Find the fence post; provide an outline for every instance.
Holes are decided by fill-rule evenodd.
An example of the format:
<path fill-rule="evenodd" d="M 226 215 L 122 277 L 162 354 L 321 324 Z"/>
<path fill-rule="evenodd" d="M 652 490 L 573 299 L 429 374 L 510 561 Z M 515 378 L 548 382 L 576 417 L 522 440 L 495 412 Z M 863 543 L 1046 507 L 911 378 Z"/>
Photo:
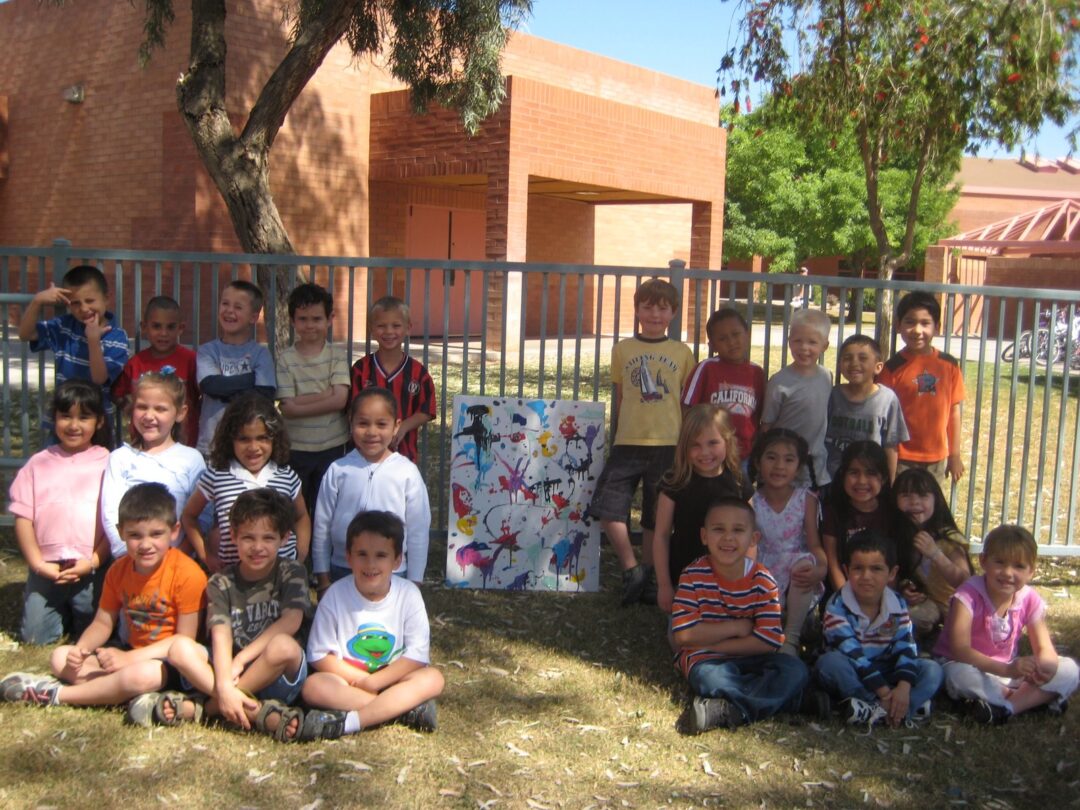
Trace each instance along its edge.
<path fill-rule="evenodd" d="M 51 258 L 53 271 L 53 280 L 57 286 L 61 285 L 62 278 L 68 269 L 68 264 L 71 253 L 71 242 L 64 238 L 55 238 L 52 243 L 52 247 L 48 252 Z"/>
<path fill-rule="evenodd" d="M 669 325 L 668 334 L 673 339 L 682 341 L 682 316 L 683 308 L 689 301 L 689 291 L 685 287 L 685 280 L 686 262 L 679 259 L 672 259 L 668 261 L 670 281 L 680 292 L 682 305 L 676 309 L 674 317 Z"/>

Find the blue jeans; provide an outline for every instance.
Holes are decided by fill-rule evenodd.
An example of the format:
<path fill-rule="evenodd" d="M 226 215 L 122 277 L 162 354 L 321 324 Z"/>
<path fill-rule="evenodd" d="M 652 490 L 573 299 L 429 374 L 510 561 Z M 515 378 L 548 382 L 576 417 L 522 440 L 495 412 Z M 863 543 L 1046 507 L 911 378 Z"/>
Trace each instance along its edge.
<path fill-rule="evenodd" d="M 823 688 L 839 699 L 854 697 L 870 702 L 877 703 L 877 695 L 865 687 L 857 673 L 853 659 L 840 651 L 832 650 L 819 657 L 814 668 L 815 677 Z M 911 687 L 908 717 L 936 694 L 943 682 L 943 669 L 937 662 L 927 659 L 915 659 L 916 678 Z M 882 671 L 890 688 L 900 682 L 894 671 Z"/>
<path fill-rule="evenodd" d="M 92 620 L 95 614 L 94 577 L 86 576 L 76 582 L 60 584 L 28 571 L 21 626 L 21 636 L 24 643 L 42 645 L 55 643 L 67 631 L 73 640 L 77 640 Z"/>
<path fill-rule="evenodd" d="M 728 659 L 708 660 L 695 664 L 688 675 L 688 681 L 695 694 L 706 698 L 723 697 L 740 709 L 748 722 L 765 719 L 781 711 L 793 711 L 798 709 L 802 693 L 809 679 L 809 672 L 805 664 L 795 657 L 776 652 Z"/>

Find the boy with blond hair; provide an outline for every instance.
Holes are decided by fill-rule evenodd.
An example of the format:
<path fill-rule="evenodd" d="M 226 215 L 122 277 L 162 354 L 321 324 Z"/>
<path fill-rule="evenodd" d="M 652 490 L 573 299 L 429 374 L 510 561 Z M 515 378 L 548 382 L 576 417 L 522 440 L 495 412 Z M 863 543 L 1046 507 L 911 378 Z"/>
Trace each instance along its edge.
<path fill-rule="evenodd" d="M 409 307 L 399 298 L 387 295 L 372 304 L 369 314 L 369 331 L 379 346 L 376 351 L 360 359 L 353 365 L 351 398 L 355 398 L 362 389 L 374 387 L 388 389 L 395 399 L 400 423 L 389 447 L 415 463 L 418 457 L 418 428 L 435 418 L 436 401 L 433 381 L 423 364 L 408 355 L 403 346 L 411 327 Z"/>
<path fill-rule="evenodd" d="M 770 378 L 766 386 L 760 429 L 762 436 L 772 428 L 783 428 L 793 431 L 806 441 L 810 454 L 811 464 L 801 470 L 796 483 L 802 486 L 822 487 L 830 481 L 826 464 L 825 438 L 828 415 L 828 403 L 833 385 L 833 374 L 818 362 L 829 346 L 831 323 L 826 313 L 816 309 L 800 309 L 791 316 L 788 337 L 788 347 L 792 361 Z"/>

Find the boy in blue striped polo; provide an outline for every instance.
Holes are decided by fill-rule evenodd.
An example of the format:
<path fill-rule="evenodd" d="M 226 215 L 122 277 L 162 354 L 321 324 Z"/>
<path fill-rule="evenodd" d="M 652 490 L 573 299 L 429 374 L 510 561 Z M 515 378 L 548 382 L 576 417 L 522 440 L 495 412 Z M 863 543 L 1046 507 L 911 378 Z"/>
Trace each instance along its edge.
<path fill-rule="evenodd" d="M 815 678 L 831 696 L 841 700 L 842 712 L 848 723 L 872 725 L 882 723 L 895 727 L 903 723 L 914 724 L 929 719 L 932 698 L 940 687 L 943 677 L 942 666 L 931 660 L 918 658 L 912 624 L 905 600 L 887 585 L 898 573 L 895 545 L 875 530 L 862 530 L 848 539 L 845 551 L 847 560 L 844 566 L 847 582 L 828 602 L 824 618 L 825 641 L 829 650 L 817 660 L 814 669 Z"/>
<path fill-rule="evenodd" d="M 114 324 L 114 316 L 108 309 L 108 284 L 105 276 L 96 266 L 80 265 L 65 272 L 60 287 L 53 285 L 37 293 L 22 313 L 19 326 L 19 339 L 29 342 L 31 351 L 53 350 L 55 382 L 57 386 L 69 379 L 83 379 L 101 387 L 108 425 L 114 425 L 114 410 L 110 395 L 110 387 L 120 375 L 129 357 L 128 338 L 124 330 Z M 46 320 L 38 320 L 42 307 L 66 305 L 69 312 Z M 42 433 L 46 445 L 55 444 L 51 416 L 45 415 L 42 420 Z"/>

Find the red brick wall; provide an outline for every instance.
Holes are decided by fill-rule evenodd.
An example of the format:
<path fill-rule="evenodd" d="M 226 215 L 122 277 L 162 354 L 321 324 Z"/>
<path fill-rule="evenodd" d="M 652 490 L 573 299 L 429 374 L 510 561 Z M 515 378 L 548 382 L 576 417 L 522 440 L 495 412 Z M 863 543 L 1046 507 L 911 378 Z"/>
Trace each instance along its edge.
<path fill-rule="evenodd" d="M 594 218 L 595 207 L 584 203 L 532 195 L 529 201 L 527 242 L 528 246 L 527 261 L 539 263 L 574 264 L 593 264 L 595 239 Z M 563 291 L 563 305 L 560 309 L 560 275 L 551 274 L 546 283 L 548 302 L 546 329 L 548 335 L 556 335 L 562 314 L 566 313 L 570 320 L 562 322 L 568 326 L 574 326 L 579 297 L 580 280 L 575 276 L 568 276 Z M 527 309 L 526 330 L 531 336 L 540 334 L 542 293 L 545 286 L 543 279 L 538 276 L 529 279 L 527 293 L 529 304 Z M 590 279 L 586 279 L 584 289 L 580 294 L 583 307 L 583 329 L 590 332 L 594 321 L 595 305 L 594 285 Z"/>

